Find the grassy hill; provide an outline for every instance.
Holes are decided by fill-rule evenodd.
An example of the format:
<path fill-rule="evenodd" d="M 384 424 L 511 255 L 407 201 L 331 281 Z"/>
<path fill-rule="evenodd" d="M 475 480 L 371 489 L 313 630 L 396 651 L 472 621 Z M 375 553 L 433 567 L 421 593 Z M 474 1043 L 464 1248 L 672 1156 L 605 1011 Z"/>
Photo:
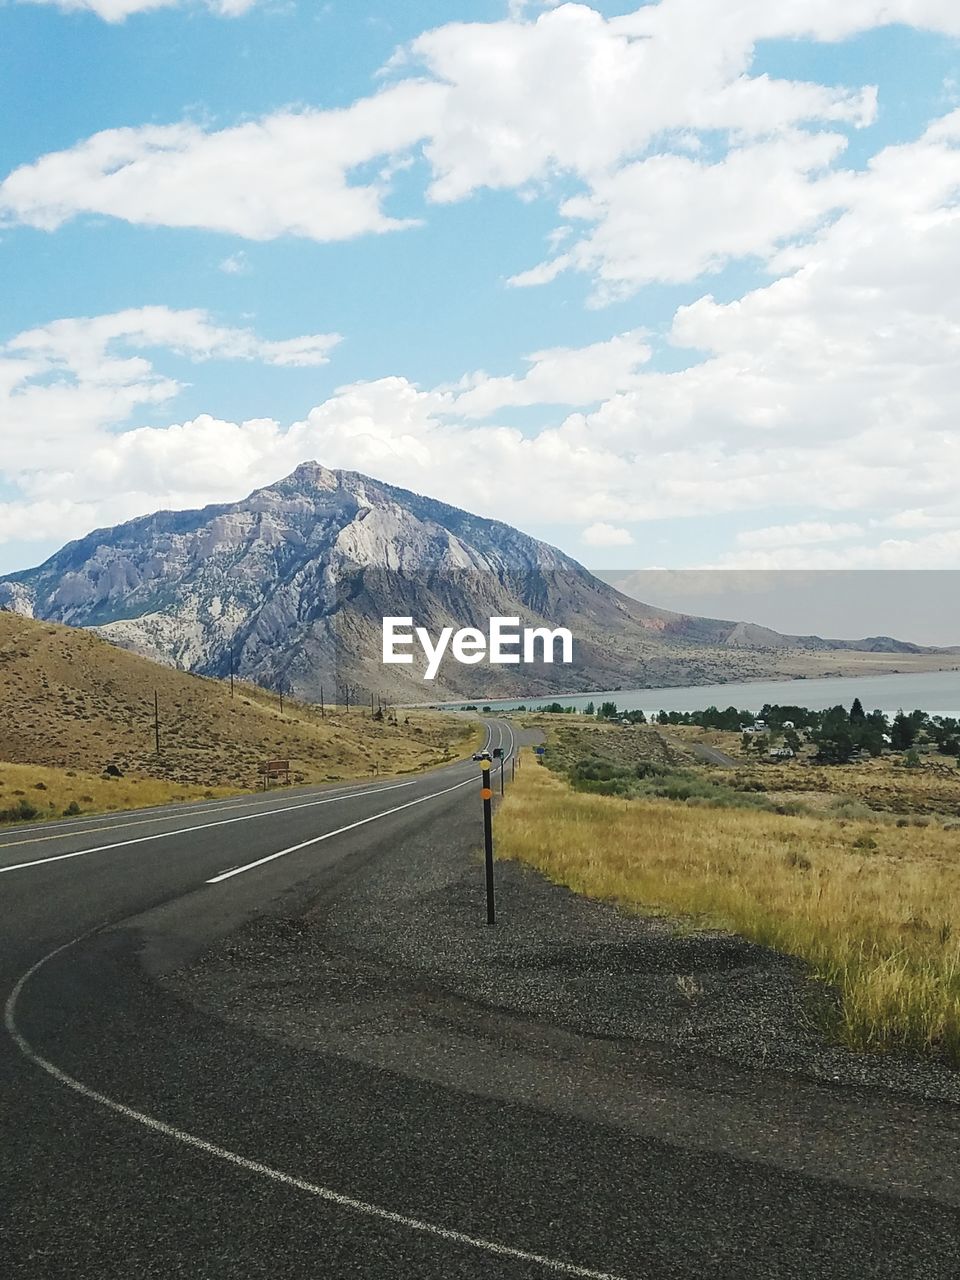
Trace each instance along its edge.
<path fill-rule="evenodd" d="M 0 612 L 0 813 L 10 819 L 12 810 L 36 809 L 42 814 L 61 813 L 72 804 L 82 810 L 118 808 L 255 788 L 259 763 L 266 759 L 289 759 L 294 782 L 312 783 L 415 771 L 458 756 L 470 750 L 479 730 L 469 722 L 428 712 L 400 712 L 381 721 L 371 717 L 370 708 L 330 708 L 322 719 L 318 709 L 285 701 L 283 718 L 275 695 L 238 682 L 233 698 L 228 685 L 166 668 L 113 646 L 88 632 Z M 156 752 L 154 728 L 154 691 L 160 706 L 161 752 Z M 110 766 L 122 773 L 120 778 L 103 777 Z"/>

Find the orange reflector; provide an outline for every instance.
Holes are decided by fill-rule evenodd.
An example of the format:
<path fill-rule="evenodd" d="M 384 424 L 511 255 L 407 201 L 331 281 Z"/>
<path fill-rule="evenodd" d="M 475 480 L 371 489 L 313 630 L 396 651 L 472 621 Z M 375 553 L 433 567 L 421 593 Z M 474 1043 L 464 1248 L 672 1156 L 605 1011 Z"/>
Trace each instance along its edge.
<path fill-rule="evenodd" d="M 485 787 L 482 790 L 481 795 L 483 800 L 488 800 L 492 799 L 493 792 L 491 788 Z"/>

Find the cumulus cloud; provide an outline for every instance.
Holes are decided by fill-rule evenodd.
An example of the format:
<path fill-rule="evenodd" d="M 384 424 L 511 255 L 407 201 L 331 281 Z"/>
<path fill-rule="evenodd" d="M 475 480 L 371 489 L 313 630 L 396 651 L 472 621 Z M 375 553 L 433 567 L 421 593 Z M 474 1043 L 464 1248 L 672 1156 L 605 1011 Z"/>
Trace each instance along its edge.
<path fill-rule="evenodd" d="M 507 406 L 559 405 L 584 406 L 604 400 L 618 391 L 625 391 L 639 384 L 638 370 L 650 360 L 652 353 L 643 331 L 632 331 L 580 349 L 556 348 L 538 352 L 525 358 L 530 368 L 523 377 L 493 377 L 482 372 L 467 375 L 454 390 L 451 408 L 464 418 L 483 418 Z"/>
<path fill-rule="evenodd" d="M 52 231 L 79 214 L 103 214 L 146 226 L 205 228 L 259 241 L 290 234 L 326 241 L 347 240 L 366 233 L 391 231 L 410 225 L 410 220 L 390 217 L 383 209 L 391 174 L 388 158 L 405 151 L 428 133 L 446 94 L 441 86 L 409 81 L 341 110 L 283 112 L 230 128 L 208 131 L 192 123 L 105 130 L 65 151 L 56 152 L 15 170 L 0 186 L 0 218 Z M 366 181 L 353 180 L 357 167 L 382 160 L 383 172 Z"/>
<path fill-rule="evenodd" d="M 847 131 L 874 119 L 874 90 L 794 83 L 754 74 L 755 45 L 766 38 L 837 40 L 893 21 L 960 35 L 956 0 L 730 0 L 663 0 L 610 20 L 582 5 L 528 6 L 500 24 L 450 24 L 413 42 L 399 82 L 341 112 L 286 112 L 230 129 L 177 125 L 109 131 L 15 172 L 0 189 L 5 217 L 52 228 L 85 210 L 152 224 L 217 227 L 255 240 L 289 232 L 323 240 L 402 226 L 387 210 L 393 169 L 423 146 L 432 204 L 465 199 L 484 186 L 555 198 L 561 219 L 548 258 L 515 281 L 529 286 L 571 269 L 592 276 L 598 302 L 621 296 L 653 280 L 693 281 L 740 259 L 763 262 L 772 281 L 731 302 L 705 294 L 677 311 L 669 330 L 670 373 L 650 366 L 657 337 L 635 330 L 596 343 L 535 351 L 518 370 L 476 371 L 433 389 L 396 375 L 343 387 L 297 422 L 226 422 L 211 412 L 165 427 L 120 430 L 179 390 L 153 352 L 307 365 L 324 362 L 335 339 L 327 334 L 275 342 L 217 324 L 204 313 L 152 309 L 43 326 L 0 349 L 3 470 L 20 495 L 0 510 L 0 528 L 74 529 L 75 518 L 101 524 L 146 510 L 238 497 L 310 458 L 361 470 L 523 526 L 567 522 L 573 537 L 615 536 L 640 521 L 754 512 L 760 528 L 742 535 L 728 562 L 741 567 L 952 567 L 959 548 L 960 294 L 960 111 L 943 116 L 913 141 L 885 148 L 860 171 L 842 168 Z M 520 430 L 514 410 L 554 406 L 548 425 Z"/>
<path fill-rule="evenodd" d="M 791 548 L 840 541 L 846 541 L 863 536 L 864 530 L 861 525 L 853 523 L 832 523 L 821 521 L 808 521 L 792 525 L 770 526 L 742 532 L 736 537 L 738 545 L 745 548 Z"/>
<path fill-rule="evenodd" d="M 43 326 L 7 343 L 0 366 L 4 421 L 14 425 L 3 446 L 3 469 L 20 484 L 23 502 L 60 503 L 81 492 L 101 523 L 141 510 L 226 499 L 277 478 L 306 458 L 360 470 L 522 526 L 567 522 L 573 530 L 661 519 L 790 509 L 797 519 L 745 537 L 730 562 L 742 567 L 860 565 L 945 567 L 954 553 L 960 514 L 955 478 L 960 472 L 960 384 L 960 300 L 952 284 L 960 270 L 960 111 L 937 121 L 915 142 L 885 149 L 854 182 L 845 211 L 814 232 L 801 253 L 791 248 L 775 259 L 787 275 L 730 303 L 707 296 L 677 311 L 669 336 L 679 352 L 690 351 L 689 366 L 668 373 L 648 368 L 650 338 L 636 330 L 587 347 L 536 352 L 521 375 L 470 374 L 455 385 L 421 389 L 400 376 L 345 386 L 297 422 L 227 422 L 205 415 L 171 427 L 115 432 L 146 404 L 162 402 L 178 388 L 147 357 L 153 346 L 169 346 L 199 360 L 221 357 L 297 362 L 324 359 L 332 341 L 324 336 L 277 343 L 215 324 L 207 315 L 153 309 Z M 535 403 L 567 406 L 549 425 L 530 432 L 510 424 L 510 410 Z"/>
<path fill-rule="evenodd" d="M 588 273 L 598 281 L 595 297 L 600 302 L 625 295 L 650 282 L 681 283 L 718 271 L 732 261 L 750 257 L 769 261 L 785 242 L 815 229 L 828 214 L 844 206 L 853 189 L 852 175 L 831 171 L 831 164 L 846 146 L 844 138 L 831 134 L 793 135 L 734 149 L 715 164 L 676 154 L 661 154 L 627 166 L 594 181 L 590 194 L 568 199 L 560 209 L 566 219 L 593 224 L 592 229 L 572 247 L 554 259 L 513 277 L 510 283 L 521 286 L 545 283 L 567 268 Z"/>
<path fill-rule="evenodd" d="M 29 3 L 48 5 L 53 5 L 65 12 L 90 12 L 110 23 L 121 22 L 133 14 L 181 5 L 184 0 L 24 0 Z M 205 7 L 218 14 L 227 17 L 236 17 L 245 13 L 257 4 L 259 0 L 204 0 Z"/>
<path fill-rule="evenodd" d="M 602 522 L 598 522 L 591 525 L 584 530 L 582 536 L 582 541 L 585 545 L 596 548 L 623 547 L 633 545 L 634 541 L 633 535 L 627 529 Z"/>
<path fill-rule="evenodd" d="M 70 478 L 96 448 L 114 439 L 108 429 L 128 423 L 134 413 L 170 400 L 182 388 L 177 381 L 159 371 L 147 354 L 165 350 L 197 362 L 216 359 L 254 361 L 281 366 L 313 367 L 326 363 L 340 338 L 332 333 L 268 341 L 248 330 L 217 325 L 203 310 L 175 310 L 164 307 L 148 307 L 101 316 L 63 319 L 19 334 L 0 349 L 0 415 L 4 424 L 0 461 L 0 473 L 17 482 L 34 497 L 46 488 L 50 475 Z"/>
<path fill-rule="evenodd" d="M 756 42 L 772 36 L 834 38 L 898 20 L 954 31 L 957 17 L 933 0 L 854 0 L 840 17 L 822 4 L 737 2 L 718 14 L 710 0 L 664 0 L 609 20 L 584 4 L 514 6 L 512 18 L 495 23 L 449 23 L 420 36 L 390 62 L 388 87 L 341 110 L 280 111 L 242 124 L 212 129 L 186 122 L 107 130 L 15 170 L 0 186 L 0 219 L 50 230 L 81 214 L 107 215 L 145 226 L 202 227 L 258 241 L 290 234 L 327 242 L 397 230 L 418 220 L 388 213 L 394 173 L 424 152 L 427 206 L 463 200 L 484 187 L 557 198 L 564 216 L 590 229 L 564 255 L 520 273 L 517 283 L 546 282 L 568 266 L 599 276 L 601 300 L 654 279 L 689 279 L 732 258 L 769 255 L 777 245 L 812 228 L 842 197 L 844 184 L 828 181 L 845 139 L 821 131 L 867 125 L 876 114 L 876 90 L 790 81 L 753 72 Z M 717 218 L 702 220 L 690 244 L 690 210 L 718 199 Z M 697 155 L 706 138 L 714 154 L 708 160 Z"/>

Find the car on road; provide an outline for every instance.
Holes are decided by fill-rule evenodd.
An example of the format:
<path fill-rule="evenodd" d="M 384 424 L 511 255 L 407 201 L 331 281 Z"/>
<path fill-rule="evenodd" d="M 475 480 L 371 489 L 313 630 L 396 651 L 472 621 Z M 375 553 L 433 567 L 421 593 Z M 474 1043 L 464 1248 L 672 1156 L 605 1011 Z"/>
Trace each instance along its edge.
<path fill-rule="evenodd" d="M 474 753 L 473 758 L 474 761 L 491 760 L 492 758 L 489 751 L 483 750 L 485 751 L 479 751 Z"/>

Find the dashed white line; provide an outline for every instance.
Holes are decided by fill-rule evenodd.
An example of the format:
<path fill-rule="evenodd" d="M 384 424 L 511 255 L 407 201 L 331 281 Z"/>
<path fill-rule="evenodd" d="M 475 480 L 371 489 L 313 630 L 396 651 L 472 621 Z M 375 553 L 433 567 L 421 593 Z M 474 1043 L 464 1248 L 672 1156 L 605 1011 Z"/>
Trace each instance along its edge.
<path fill-rule="evenodd" d="M 367 796 L 415 785 L 423 779 L 419 778 L 411 781 L 326 797 L 322 799 L 272 809 L 177 829 L 173 831 L 161 832 L 75 851 L 50 856 L 7 866 L 0 866 L 0 875 L 29 868 L 103 852 L 190 834 L 223 826 L 236 824 Z"/>

